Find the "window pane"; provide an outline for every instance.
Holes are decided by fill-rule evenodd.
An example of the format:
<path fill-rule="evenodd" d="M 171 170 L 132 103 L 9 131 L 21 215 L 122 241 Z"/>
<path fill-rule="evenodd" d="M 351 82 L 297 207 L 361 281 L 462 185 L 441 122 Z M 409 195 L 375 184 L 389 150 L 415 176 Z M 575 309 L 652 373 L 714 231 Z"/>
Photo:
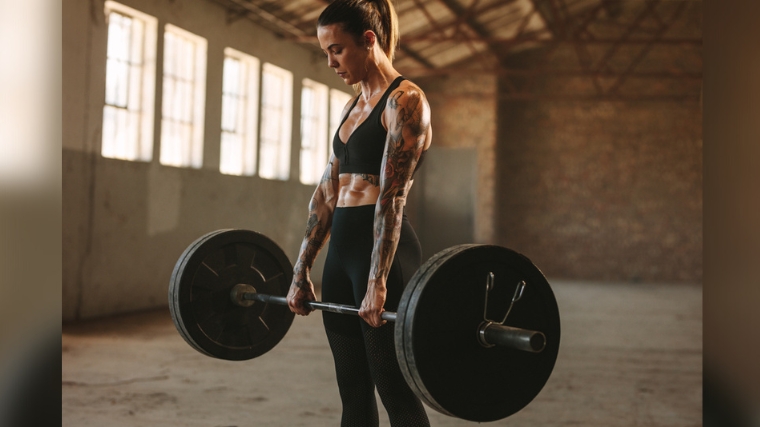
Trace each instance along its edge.
<path fill-rule="evenodd" d="M 231 96 L 227 94 L 223 95 L 222 110 L 222 130 L 228 132 L 234 133 L 236 130 L 237 106 L 238 100 Z"/>
<path fill-rule="evenodd" d="M 125 64 L 112 59 L 108 59 L 106 66 L 106 103 L 112 105 L 117 105 L 121 107 L 126 107 L 125 99 L 120 99 L 120 86 L 124 86 L 124 83 L 120 81 L 123 77 L 123 73 L 121 71 Z"/>
<path fill-rule="evenodd" d="M 125 62 L 129 60 L 129 40 L 131 36 L 131 24 L 132 20 L 128 17 L 118 13 L 114 12 L 109 15 L 109 28 L 107 54 L 109 58 Z"/>
<path fill-rule="evenodd" d="M 240 92 L 239 84 L 240 76 L 240 61 L 234 58 L 226 57 L 224 63 L 224 71 L 223 92 L 226 94 L 239 94 Z"/>
<path fill-rule="evenodd" d="M 232 133 L 222 132 L 221 158 L 220 171 L 223 173 L 237 175 L 242 175 L 244 171 L 244 159 L 241 155 L 243 147 L 243 144 L 240 136 Z"/>
<path fill-rule="evenodd" d="M 133 30 L 131 35 L 129 59 L 132 64 L 139 66 L 143 64 L 144 48 L 145 24 L 139 20 L 132 20 L 132 24 Z"/>

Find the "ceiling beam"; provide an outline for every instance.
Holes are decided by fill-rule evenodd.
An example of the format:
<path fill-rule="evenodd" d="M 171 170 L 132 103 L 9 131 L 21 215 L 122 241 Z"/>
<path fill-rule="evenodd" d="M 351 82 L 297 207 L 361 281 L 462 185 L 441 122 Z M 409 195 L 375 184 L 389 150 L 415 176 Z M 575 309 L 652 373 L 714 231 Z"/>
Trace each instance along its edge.
<path fill-rule="evenodd" d="M 674 24 L 685 8 L 686 4 L 682 2 L 677 6 L 676 10 L 667 22 L 663 22 L 658 16 L 657 21 L 661 24 L 651 42 L 643 47 L 643 48 L 631 62 L 621 76 L 617 80 L 608 90 L 609 93 L 616 93 L 633 71 L 649 52 L 653 46 L 657 43 L 659 38 L 668 31 L 669 28 Z M 652 14 L 656 16 L 656 13 L 653 9 Z"/>
<path fill-rule="evenodd" d="M 514 45 L 524 43 L 556 43 L 586 45 L 596 45 L 613 44 L 617 43 L 625 45 L 635 45 L 648 44 L 655 40 L 655 36 L 647 38 L 638 37 L 625 39 L 611 38 L 601 38 L 587 39 L 568 37 L 570 38 L 549 38 L 543 37 L 539 34 L 525 36 L 511 37 L 484 37 L 452 36 L 442 37 L 432 34 L 408 37 L 402 37 L 402 41 L 406 43 L 423 42 L 444 42 L 448 41 L 461 42 L 481 42 L 495 44 L 505 44 Z M 656 40 L 658 44 L 671 45 L 693 45 L 697 46 L 702 45 L 703 41 L 701 38 L 684 38 L 672 37 L 670 38 L 660 38 Z"/>
<path fill-rule="evenodd" d="M 453 14 L 458 17 L 461 17 L 468 27 L 472 29 L 479 38 L 477 41 L 482 41 L 488 45 L 490 51 L 498 58 L 503 54 L 499 44 L 491 43 L 485 40 L 492 36 L 489 31 L 472 16 L 475 12 L 473 9 L 474 3 L 468 10 L 455 0 L 437 0 L 442 4 Z M 508 3 L 502 1 L 502 5 Z M 512 0 L 508 0 L 510 3 Z"/>
<path fill-rule="evenodd" d="M 422 65 L 429 70 L 437 67 L 429 61 L 424 57 L 417 52 L 402 45 L 398 48 L 403 54 L 403 55 L 411 58 Z"/>
<path fill-rule="evenodd" d="M 624 75 L 624 72 L 575 70 L 569 70 L 546 68 L 526 68 L 528 69 L 498 67 L 489 69 L 478 69 L 461 66 L 432 69 L 414 68 L 406 68 L 404 71 L 411 75 L 420 76 L 452 75 L 461 74 L 492 74 L 504 76 L 520 76 L 524 77 L 546 75 L 561 77 L 589 77 L 618 78 Z M 702 72 L 658 71 L 653 72 L 643 71 L 641 72 L 631 72 L 626 75 L 627 78 L 652 79 L 670 79 L 700 81 L 703 77 Z"/>
<path fill-rule="evenodd" d="M 261 8 L 249 1 L 243 0 L 215 0 L 216 2 L 225 6 L 229 9 L 231 5 L 236 5 L 236 11 L 245 14 L 250 18 L 251 14 L 274 27 L 272 29 L 279 33 L 280 36 L 297 38 L 307 36 L 306 32 L 288 22 Z"/>

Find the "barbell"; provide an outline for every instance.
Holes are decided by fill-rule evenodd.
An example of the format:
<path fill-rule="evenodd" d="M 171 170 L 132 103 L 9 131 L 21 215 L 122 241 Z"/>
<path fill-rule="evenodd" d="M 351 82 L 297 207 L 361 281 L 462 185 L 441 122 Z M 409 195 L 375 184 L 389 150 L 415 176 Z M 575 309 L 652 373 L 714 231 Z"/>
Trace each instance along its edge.
<path fill-rule="evenodd" d="M 546 384 L 556 362 L 560 339 L 560 319 L 555 297 L 543 274 L 527 257 L 502 246 L 467 244 L 450 247 L 436 254 L 423 264 L 404 289 L 397 311 L 382 313 L 385 320 L 394 323 L 395 352 L 403 375 L 413 392 L 430 407 L 444 414 L 476 422 L 494 421 L 514 414 L 532 401 Z M 232 229 L 211 232 L 194 241 L 180 256 L 171 275 L 169 290 L 169 305 L 172 318 L 179 333 L 191 347 L 208 356 L 228 360 L 248 360 L 267 353 L 284 337 L 294 318 L 285 298 L 292 280 L 292 265 L 280 247 L 268 237 L 254 231 Z M 358 315 L 358 308 L 329 302 L 313 301 L 308 304 L 315 309 L 340 313 Z"/>

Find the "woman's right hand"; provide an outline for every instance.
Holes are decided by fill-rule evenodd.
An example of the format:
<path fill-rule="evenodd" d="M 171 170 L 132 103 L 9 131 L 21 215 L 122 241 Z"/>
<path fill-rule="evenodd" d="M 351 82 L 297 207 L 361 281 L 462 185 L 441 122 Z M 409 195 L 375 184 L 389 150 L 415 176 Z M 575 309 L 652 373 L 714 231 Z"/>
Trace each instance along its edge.
<path fill-rule="evenodd" d="M 314 286 L 310 279 L 294 277 L 294 278 L 287 296 L 286 297 L 289 309 L 293 312 L 299 315 L 307 315 L 314 310 L 304 303 L 311 301 L 315 301 L 316 297 L 314 291 Z"/>

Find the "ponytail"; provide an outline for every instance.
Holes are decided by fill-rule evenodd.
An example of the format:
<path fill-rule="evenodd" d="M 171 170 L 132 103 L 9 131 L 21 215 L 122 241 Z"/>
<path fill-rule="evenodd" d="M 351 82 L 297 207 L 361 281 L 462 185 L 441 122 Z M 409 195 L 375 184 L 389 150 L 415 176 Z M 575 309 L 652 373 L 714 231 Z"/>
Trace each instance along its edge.
<path fill-rule="evenodd" d="M 372 0 L 378 10 L 382 23 L 384 39 L 381 45 L 388 59 L 392 61 L 395 56 L 395 52 L 399 41 L 398 18 L 394 7 L 391 0 Z"/>
<path fill-rule="evenodd" d="M 381 47 L 389 60 L 393 61 L 399 40 L 398 19 L 392 0 L 335 0 L 325 8 L 318 20 L 318 26 L 325 26 L 333 24 L 341 24 L 344 30 L 355 37 L 358 45 L 364 45 L 363 34 L 366 30 L 371 30 L 376 34 Z"/>

